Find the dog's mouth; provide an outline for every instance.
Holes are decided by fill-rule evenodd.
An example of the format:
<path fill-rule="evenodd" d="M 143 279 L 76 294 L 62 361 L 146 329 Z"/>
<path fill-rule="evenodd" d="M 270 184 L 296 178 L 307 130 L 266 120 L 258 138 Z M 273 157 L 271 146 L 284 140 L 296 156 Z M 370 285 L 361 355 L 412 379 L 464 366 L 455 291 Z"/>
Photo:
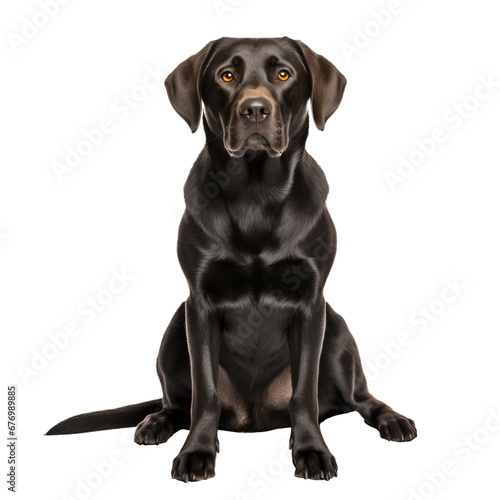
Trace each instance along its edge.
<path fill-rule="evenodd" d="M 220 121 L 223 131 L 223 145 L 229 155 L 236 158 L 241 157 L 248 151 L 263 151 L 270 157 L 280 157 L 287 148 L 289 140 L 288 134 L 291 114 L 286 120 L 283 115 L 283 111 L 278 105 L 276 99 L 265 89 L 247 89 L 240 93 L 238 98 L 228 110 L 228 117 L 225 112 L 219 114 Z"/>
<path fill-rule="evenodd" d="M 235 145 L 230 143 L 230 141 L 224 141 L 225 148 L 232 157 L 241 157 L 249 150 L 264 150 L 271 157 L 280 157 L 284 150 L 279 146 L 272 146 L 268 138 L 258 132 L 254 132 L 247 137 L 247 138 Z"/>

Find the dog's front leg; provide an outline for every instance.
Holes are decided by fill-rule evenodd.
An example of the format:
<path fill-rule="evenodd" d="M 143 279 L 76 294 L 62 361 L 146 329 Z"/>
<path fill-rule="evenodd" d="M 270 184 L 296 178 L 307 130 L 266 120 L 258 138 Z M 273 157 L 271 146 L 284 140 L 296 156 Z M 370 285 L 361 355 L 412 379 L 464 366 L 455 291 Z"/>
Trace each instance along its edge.
<path fill-rule="evenodd" d="M 303 478 L 328 480 L 337 475 L 337 467 L 336 462 L 325 443 L 320 430 L 318 415 L 318 383 L 319 363 L 325 330 L 326 308 L 324 297 L 321 297 L 317 302 L 306 310 L 297 312 L 288 332 L 288 338 L 291 360 L 292 387 L 293 391 L 289 407 L 291 430 L 290 444 L 293 462 L 296 468 L 295 475 Z"/>
<path fill-rule="evenodd" d="M 179 454 L 174 460 L 172 470 L 172 477 L 185 482 L 205 479 L 215 476 L 215 457 L 219 447 L 217 433 L 220 414 L 220 404 L 217 393 L 217 380 L 221 330 L 220 321 L 217 314 L 204 308 L 200 302 L 190 297 L 186 302 L 186 327 L 191 369 L 192 397 L 191 404 L 191 425 L 187 439 Z"/>

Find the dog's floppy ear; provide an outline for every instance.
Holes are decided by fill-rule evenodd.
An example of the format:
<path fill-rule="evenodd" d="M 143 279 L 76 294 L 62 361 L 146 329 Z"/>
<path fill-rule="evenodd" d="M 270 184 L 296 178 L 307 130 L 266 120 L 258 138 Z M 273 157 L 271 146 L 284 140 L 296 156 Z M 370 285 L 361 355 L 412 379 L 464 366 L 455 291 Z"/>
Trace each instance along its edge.
<path fill-rule="evenodd" d="M 329 61 L 324 57 L 319 55 L 302 42 L 297 41 L 305 61 L 308 67 L 310 77 L 311 93 L 310 97 L 311 101 L 313 116 L 316 125 L 319 130 L 324 130 L 325 124 L 328 119 L 337 109 L 341 101 L 346 84 L 346 79 L 342 73 Z"/>
<path fill-rule="evenodd" d="M 201 116 L 202 106 L 200 86 L 202 74 L 207 56 L 212 46 L 213 42 L 209 42 L 203 49 L 180 64 L 172 71 L 165 81 L 165 85 L 169 99 L 173 107 L 176 111 L 189 125 L 193 134 L 198 128 Z"/>

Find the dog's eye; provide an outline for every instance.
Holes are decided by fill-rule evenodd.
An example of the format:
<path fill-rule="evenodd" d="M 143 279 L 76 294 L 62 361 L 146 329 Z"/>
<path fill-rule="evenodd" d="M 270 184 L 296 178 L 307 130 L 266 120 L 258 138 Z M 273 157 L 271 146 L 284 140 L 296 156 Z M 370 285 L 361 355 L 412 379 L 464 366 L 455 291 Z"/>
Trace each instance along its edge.
<path fill-rule="evenodd" d="M 225 82 L 230 82 L 234 79 L 234 75 L 230 72 L 228 71 L 222 74 L 222 80 Z"/>
<path fill-rule="evenodd" d="M 282 81 L 284 81 L 288 79 L 290 75 L 289 74 L 287 71 L 283 70 L 281 70 L 278 74 L 278 78 Z"/>

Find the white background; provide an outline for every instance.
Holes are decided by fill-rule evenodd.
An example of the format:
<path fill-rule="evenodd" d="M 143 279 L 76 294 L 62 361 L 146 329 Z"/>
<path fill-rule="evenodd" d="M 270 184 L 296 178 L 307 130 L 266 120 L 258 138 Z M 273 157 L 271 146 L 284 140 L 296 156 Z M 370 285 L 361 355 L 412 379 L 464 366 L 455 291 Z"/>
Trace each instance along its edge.
<path fill-rule="evenodd" d="M 84 498 L 79 481 L 91 481 L 88 498 L 162 498 L 255 499 L 288 498 L 390 499 L 492 497 L 498 493 L 499 433 L 489 414 L 500 411 L 498 353 L 499 245 L 498 212 L 500 86 L 479 101 L 473 97 L 482 78 L 500 82 L 498 9 L 491 0 L 458 1 L 402 0 L 388 21 L 374 21 L 374 14 L 394 5 L 385 0 L 348 2 L 243 0 L 220 14 L 211 1 L 70 1 L 22 44 L 19 38 L 28 19 L 43 23 L 38 2 L 24 0 L 2 6 L 2 150 L 0 192 L 0 315 L 4 362 L 2 411 L 5 416 L 6 384 L 18 384 L 18 499 Z M 325 292 L 328 302 L 345 317 L 358 343 L 374 395 L 415 420 L 420 436 L 412 443 L 387 443 L 355 413 L 334 418 L 322 424 L 323 434 L 339 465 L 339 477 L 325 483 L 295 479 L 287 445 L 289 429 L 260 434 L 221 433 L 216 478 L 187 486 L 170 478 L 171 464 L 187 434 L 181 431 L 160 447 L 137 447 L 128 442 L 132 429 L 73 436 L 43 437 L 52 424 L 77 413 L 113 407 L 161 397 L 154 363 L 163 331 L 188 291 L 176 257 L 177 229 L 183 209 L 182 185 L 204 141 L 202 130 L 194 135 L 170 106 L 162 84 L 147 79 L 148 91 L 139 88 L 151 68 L 164 78 L 175 66 L 209 41 L 222 36 L 287 36 L 301 40 L 336 64 L 348 80 L 343 102 L 322 133 L 312 128 L 307 148 L 326 172 L 331 188 L 328 205 L 338 230 L 339 249 Z M 111 120 L 114 129 L 60 182 L 52 168 L 103 119 Z M 417 149 L 415 141 L 431 138 L 434 128 L 442 128 L 447 138 L 391 191 L 385 175 Z M 88 298 L 103 293 L 114 271 L 123 269 L 134 278 L 90 323 L 76 311 Z M 82 331 L 54 355 L 49 334 L 57 334 L 72 320 Z M 33 374 L 24 378 L 18 372 L 44 350 L 54 356 Z M 94 464 L 111 459 L 118 457 L 108 478 L 96 475 Z M 445 291 L 446 303 L 439 298 L 448 281 L 458 283 L 460 291 Z M 470 109 L 468 118 L 455 118 L 464 101 Z M 133 106 L 120 104 L 125 95 L 136 95 Z M 420 306 L 435 311 L 423 321 Z M 448 476 L 437 473 L 447 461 Z M 403 334 L 406 346 L 393 344 Z M 349 58 L 346 43 L 357 49 Z"/>

